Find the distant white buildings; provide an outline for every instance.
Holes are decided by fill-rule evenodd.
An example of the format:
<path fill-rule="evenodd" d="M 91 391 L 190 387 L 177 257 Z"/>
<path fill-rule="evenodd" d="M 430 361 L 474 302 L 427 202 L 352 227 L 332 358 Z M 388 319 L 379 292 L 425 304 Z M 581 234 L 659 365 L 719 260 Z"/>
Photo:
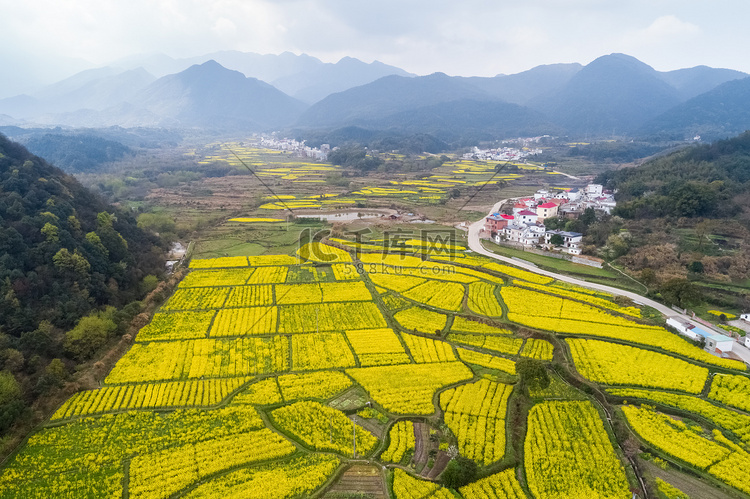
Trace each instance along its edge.
<path fill-rule="evenodd" d="M 474 147 L 472 151 L 463 155 L 462 159 L 465 159 L 499 161 L 518 161 L 530 156 L 542 153 L 542 149 L 524 147 L 523 149 L 519 149 L 507 147 L 491 149 L 479 149 L 478 147 Z"/>
<path fill-rule="evenodd" d="M 320 161 L 325 161 L 331 149 L 329 144 L 322 144 L 319 149 L 306 146 L 304 141 L 300 142 L 293 139 L 278 139 L 274 137 L 262 137 L 260 144 L 263 148 L 293 152 L 297 157 L 304 157 L 314 159 Z"/>

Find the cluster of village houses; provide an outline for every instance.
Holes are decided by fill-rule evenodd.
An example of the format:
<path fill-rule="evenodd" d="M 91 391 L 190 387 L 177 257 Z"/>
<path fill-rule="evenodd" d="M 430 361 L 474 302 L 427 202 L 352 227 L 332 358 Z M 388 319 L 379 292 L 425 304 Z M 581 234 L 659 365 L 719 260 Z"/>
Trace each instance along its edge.
<path fill-rule="evenodd" d="M 498 243 L 508 242 L 523 246 L 532 247 L 540 246 L 549 249 L 556 249 L 574 255 L 581 255 L 582 233 L 557 230 L 547 230 L 544 224 L 544 219 L 561 216 L 571 218 L 577 218 L 589 207 L 601 212 L 610 213 L 616 204 L 613 193 L 604 190 L 601 184 L 590 184 L 582 189 L 560 190 L 549 191 L 544 189 L 537 191 L 533 197 L 517 199 L 511 213 L 494 213 L 486 217 L 484 227 L 481 235 Z M 562 244 L 553 245 L 552 238 L 556 235 L 560 236 Z"/>
<path fill-rule="evenodd" d="M 472 151 L 463 154 L 462 158 L 469 160 L 502 161 L 517 161 L 530 156 L 543 153 L 542 149 L 535 148 L 535 149 L 525 147 L 521 149 L 506 147 L 490 149 L 479 149 L 478 147 L 474 147 Z"/>
<path fill-rule="evenodd" d="M 331 149 L 330 144 L 322 144 L 320 148 L 315 148 L 306 146 L 304 141 L 300 142 L 293 139 L 286 139 L 288 138 L 279 139 L 272 137 L 262 137 L 260 144 L 264 148 L 291 152 L 298 157 L 309 158 L 321 161 L 325 161 Z"/>

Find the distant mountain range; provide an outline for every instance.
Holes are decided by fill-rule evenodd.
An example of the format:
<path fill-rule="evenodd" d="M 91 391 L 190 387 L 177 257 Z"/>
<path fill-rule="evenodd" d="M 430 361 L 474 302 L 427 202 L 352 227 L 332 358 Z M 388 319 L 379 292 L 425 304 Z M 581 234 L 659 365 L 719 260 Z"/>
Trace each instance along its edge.
<path fill-rule="evenodd" d="M 303 54 L 263 55 L 229 51 L 188 59 L 172 59 L 161 55 L 124 59 L 108 67 L 84 71 L 33 93 L 0 100 L 0 125 L 59 125 L 75 127 L 135 126 L 202 129 L 219 132 L 251 132 L 294 128 L 296 133 L 352 127 L 398 133 L 427 133 L 450 142 L 464 136 L 498 138 L 517 135 L 546 134 L 598 137 L 656 135 L 680 140 L 699 133 L 709 139 L 731 135 L 750 129 L 750 75 L 738 71 L 701 66 L 662 73 L 630 56 L 618 53 L 601 57 L 588 64 L 557 64 L 540 66 L 518 74 L 489 77 L 453 77 L 440 73 L 418 77 L 376 61 L 369 64 L 347 57 L 332 65 Z"/>

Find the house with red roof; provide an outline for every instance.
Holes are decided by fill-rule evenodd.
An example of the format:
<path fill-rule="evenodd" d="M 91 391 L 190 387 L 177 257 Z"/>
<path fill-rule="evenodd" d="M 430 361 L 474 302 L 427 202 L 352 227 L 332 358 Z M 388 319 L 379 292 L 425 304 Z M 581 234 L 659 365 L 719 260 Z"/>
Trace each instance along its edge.
<path fill-rule="evenodd" d="M 536 211 L 538 218 L 543 220 L 548 218 L 557 216 L 558 212 L 558 205 L 552 202 L 547 202 L 537 206 Z"/>
<path fill-rule="evenodd" d="M 517 220 L 524 224 L 531 225 L 536 225 L 538 218 L 537 212 L 526 209 L 517 213 L 516 216 Z"/>
<path fill-rule="evenodd" d="M 484 230 L 490 234 L 495 233 L 501 232 L 508 224 L 513 222 L 515 219 L 514 215 L 510 215 L 499 213 L 494 213 L 485 218 Z"/>

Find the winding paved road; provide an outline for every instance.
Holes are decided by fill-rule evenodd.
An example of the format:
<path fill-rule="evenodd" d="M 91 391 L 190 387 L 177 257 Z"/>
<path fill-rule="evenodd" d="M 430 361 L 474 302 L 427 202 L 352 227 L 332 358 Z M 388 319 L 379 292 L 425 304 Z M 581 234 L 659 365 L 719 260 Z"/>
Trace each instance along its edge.
<path fill-rule="evenodd" d="M 678 316 L 687 319 L 692 319 L 685 315 L 680 314 L 667 306 L 636 293 L 601 284 L 589 282 L 548 271 L 512 258 L 493 253 L 485 249 L 481 243 L 479 235 L 484 223 L 484 218 L 469 225 L 468 236 L 468 246 L 473 252 L 498 260 L 503 261 L 532 272 L 546 276 L 575 285 L 597 290 L 612 294 L 626 297 L 634 301 L 651 307 L 657 310 L 666 317 Z M 735 341 L 733 352 L 742 358 L 746 363 L 750 364 L 750 350 Z M 496 213 L 508 199 L 504 199 L 495 204 L 489 213 Z"/>

